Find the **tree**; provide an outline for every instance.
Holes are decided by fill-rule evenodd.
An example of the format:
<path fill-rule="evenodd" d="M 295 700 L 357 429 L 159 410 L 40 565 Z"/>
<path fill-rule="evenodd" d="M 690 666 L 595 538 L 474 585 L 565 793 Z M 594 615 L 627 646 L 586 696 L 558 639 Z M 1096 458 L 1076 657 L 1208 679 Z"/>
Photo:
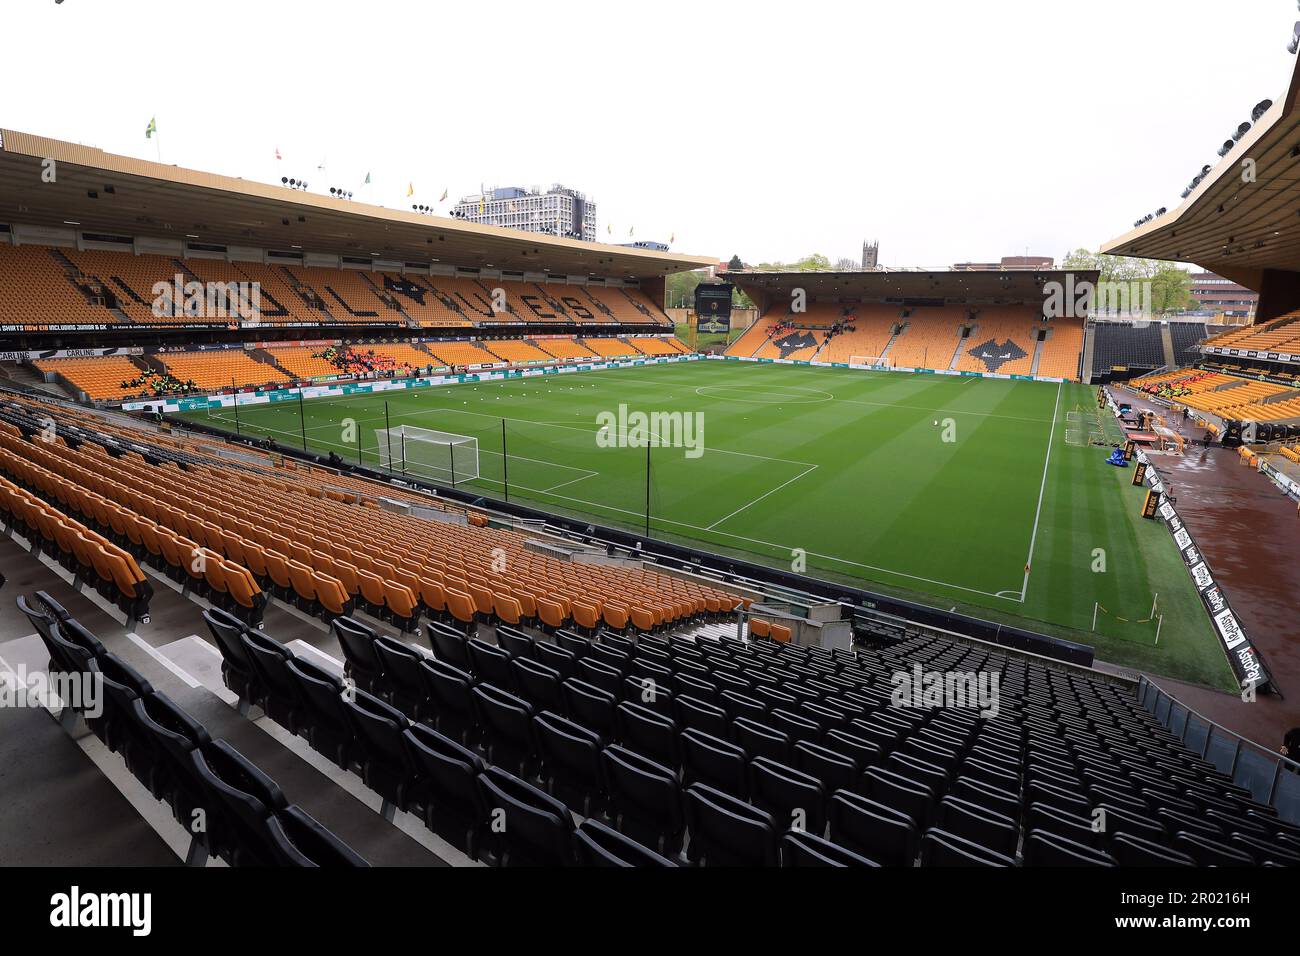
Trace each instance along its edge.
<path fill-rule="evenodd" d="M 1158 315 L 1182 311 L 1190 307 L 1193 301 L 1190 289 L 1191 283 L 1189 271 L 1178 267 L 1174 263 L 1164 262 L 1158 265 L 1151 279 L 1152 299 L 1152 308 Z"/>
<path fill-rule="evenodd" d="M 743 262 L 738 255 L 733 254 L 728 263 L 728 271 L 741 271 L 745 268 Z"/>
<path fill-rule="evenodd" d="M 698 284 L 705 279 L 706 275 L 703 271 L 692 271 L 674 274 L 668 277 L 666 281 L 665 295 L 667 307 L 692 307 L 695 289 Z"/>

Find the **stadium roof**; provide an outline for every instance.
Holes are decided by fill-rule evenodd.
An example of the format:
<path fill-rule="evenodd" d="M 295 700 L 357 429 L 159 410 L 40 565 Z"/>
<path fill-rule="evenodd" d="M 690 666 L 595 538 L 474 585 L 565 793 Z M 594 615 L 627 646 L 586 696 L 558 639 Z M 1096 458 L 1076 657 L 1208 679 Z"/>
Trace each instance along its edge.
<path fill-rule="evenodd" d="M 1256 290 L 1261 287 L 1263 269 L 1300 270 L 1300 166 L 1300 63 L 1298 59 L 1288 89 L 1216 165 L 1177 208 L 1114 239 L 1103 247 L 1103 253 L 1197 263 L 1206 269 Z M 1256 182 L 1245 182 L 1243 160 L 1254 159 Z"/>
<path fill-rule="evenodd" d="M 0 221 L 133 237 L 151 236 L 222 245 L 294 250 L 420 263 L 435 262 L 517 271 L 643 279 L 716 265 L 716 256 L 692 256 L 567 239 L 403 211 L 108 153 L 100 149 L 0 128 Z M 41 181 L 42 160 L 54 159 L 58 177 L 52 184 Z"/>
<path fill-rule="evenodd" d="M 786 296 L 795 288 L 804 288 L 811 299 L 918 300 L 934 299 L 977 300 L 1006 303 L 1041 302 L 1043 298 L 1043 285 L 1054 280 L 1066 286 L 1068 274 L 1076 284 L 1083 280 L 1097 281 L 1097 272 L 1069 272 L 1062 270 L 1015 270 L 993 271 L 941 270 L 937 271 L 805 272 L 723 272 L 720 278 L 733 283 L 753 299 Z"/>

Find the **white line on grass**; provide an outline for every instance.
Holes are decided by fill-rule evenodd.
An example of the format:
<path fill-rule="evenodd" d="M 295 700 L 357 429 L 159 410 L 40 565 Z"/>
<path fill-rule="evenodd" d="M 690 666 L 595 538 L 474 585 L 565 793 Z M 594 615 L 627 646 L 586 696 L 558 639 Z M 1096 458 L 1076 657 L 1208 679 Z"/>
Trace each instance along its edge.
<path fill-rule="evenodd" d="M 709 525 L 704 530 L 711 531 L 717 526 L 761 501 L 807 475 L 819 467 L 812 464 L 808 469 L 761 495 L 739 508 Z"/>
<path fill-rule="evenodd" d="M 1051 457 L 1053 443 L 1059 405 L 1059 401 L 1063 383 L 1059 383 L 1052 416 L 1052 424 L 1048 439 L 1047 448 L 1042 477 L 1029 548 L 1022 585 L 1019 594 L 1019 603 L 1024 603 L 1027 593 L 1027 585 L 1030 576 L 1042 505 Z"/>

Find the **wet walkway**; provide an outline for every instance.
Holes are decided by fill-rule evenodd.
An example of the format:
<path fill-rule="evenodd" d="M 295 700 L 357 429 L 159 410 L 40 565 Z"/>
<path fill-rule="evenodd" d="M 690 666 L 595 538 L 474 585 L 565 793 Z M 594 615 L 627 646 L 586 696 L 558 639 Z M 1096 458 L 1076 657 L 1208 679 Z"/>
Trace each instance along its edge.
<path fill-rule="evenodd" d="M 1286 730 L 1300 724 L 1300 521 L 1296 502 L 1285 496 L 1270 480 L 1242 463 L 1235 449 L 1194 447 L 1189 444 L 1185 455 L 1153 455 L 1153 463 L 1173 486 L 1177 509 L 1209 563 L 1252 643 L 1256 646 L 1282 696 L 1262 696 L 1251 705 L 1233 695 L 1151 674 L 1158 684 L 1195 711 L 1260 744 L 1276 751 Z M 1162 414 L 1169 412 L 1121 388 L 1111 389 L 1115 397 Z M 1187 438 L 1199 441 L 1204 430 L 1190 424 L 1182 429 Z"/>

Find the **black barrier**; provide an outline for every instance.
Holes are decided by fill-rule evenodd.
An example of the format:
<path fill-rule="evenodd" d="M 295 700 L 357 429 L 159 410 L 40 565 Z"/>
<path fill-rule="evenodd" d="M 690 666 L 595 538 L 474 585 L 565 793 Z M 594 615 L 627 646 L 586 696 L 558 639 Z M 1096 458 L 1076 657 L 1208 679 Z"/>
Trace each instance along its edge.
<path fill-rule="evenodd" d="M 1168 497 L 1162 495 L 1155 515 L 1165 523 L 1172 535 L 1205 608 L 1224 647 L 1227 658 L 1239 683 L 1244 687 L 1252 684 L 1257 691 L 1268 689 L 1271 678 L 1258 651 L 1250 641 L 1221 586 L 1216 580 L 1202 553 Z M 1146 483 L 1152 492 L 1163 493 L 1164 484 L 1159 471 L 1147 460 Z M 1145 452 L 1139 458 L 1145 461 Z"/>

